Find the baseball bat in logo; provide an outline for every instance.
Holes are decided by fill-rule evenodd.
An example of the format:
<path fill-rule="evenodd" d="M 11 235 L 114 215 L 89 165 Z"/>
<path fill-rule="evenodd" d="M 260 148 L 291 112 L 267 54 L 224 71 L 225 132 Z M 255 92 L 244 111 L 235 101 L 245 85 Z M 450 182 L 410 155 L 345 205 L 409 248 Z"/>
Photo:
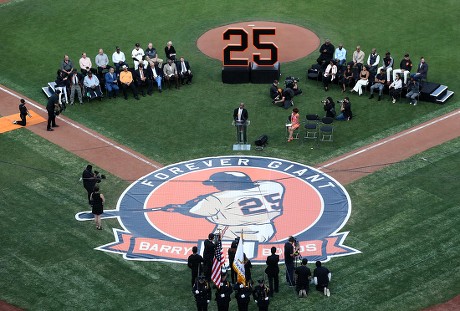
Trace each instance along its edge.
<path fill-rule="evenodd" d="M 197 159 L 170 165 L 141 178 L 128 187 L 119 199 L 116 209 L 103 212 L 103 218 L 117 217 L 124 230 L 114 229 L 115 241 L 96 248 L 103 251 L 118 253 L 131 260 L 150 260 L 186 263 L 193 246 L 198 246 L 201 253 L 204 241 L 211 232 L 221 232 L 224 251 L 244 231 L 245 252 L 253 263 L 264 264 L 271 248 L 276 246 L 278 255 L 282 253 L 286 242 L 290 236 L 296 237 L 300 255 L 311 260 L 326 261 L 333 257 L 355 254 L 360 252 L 342 244 L 349 232 L 339 232 L 349 218 L 351 211 L 350 198 L 343 186 L 329 176 L 312 167 L 286 160 L 262 157 L 229 156 Z M 88 211 L 76 215 L 77 220 L 87 220 L 93 217 Z"/>

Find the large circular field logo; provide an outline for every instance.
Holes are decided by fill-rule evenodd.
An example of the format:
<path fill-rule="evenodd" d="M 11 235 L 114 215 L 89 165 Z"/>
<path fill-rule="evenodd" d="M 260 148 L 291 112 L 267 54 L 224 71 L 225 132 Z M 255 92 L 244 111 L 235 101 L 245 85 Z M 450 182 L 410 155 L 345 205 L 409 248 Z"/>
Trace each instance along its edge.
<path fill-rule="evenodd" d="M 327 261 L 330 257 L 347 255 L 360 252 L 342 244 L 348 232 L 337 233 L 348 220 L 351 210 L 351 202 L 346 190 L 331 177 L 311 167 L 286 160 L 262 157 L 229 156 L 197 159 L 171 165 L 149 174 L 134 182 L 121 196 L 116 209 L 103 212 L 105 218 L 117 217 L 124 230 L 114 229 L 115 242 L 98 247 L 99 250 L 123 254 L 126 259 L 137 260 L 154 260 L 186 263 L 193 246 L 197 246 L 200 253 L 204 248 L 203 244 L 209 233 L 221 233 L 224 253 L 234 239 L 243 232 L 246 253 L 253 263 L 264 264 L 271 247 L 275 246 L 280 254 L 284 249 L 284 244 L 290 236 L 296 237 L 300 247 L 300 255 L 311 260 Z M 90 218 L 89 213 L 78 213 L 75 218 L 82 221 Z"/>

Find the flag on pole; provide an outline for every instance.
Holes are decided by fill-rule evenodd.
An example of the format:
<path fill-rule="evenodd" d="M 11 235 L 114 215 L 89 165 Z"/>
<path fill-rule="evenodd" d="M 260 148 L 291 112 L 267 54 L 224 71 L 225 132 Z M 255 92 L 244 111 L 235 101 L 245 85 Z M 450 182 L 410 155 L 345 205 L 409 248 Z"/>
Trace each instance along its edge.
<path fill-rule="evenodd" d="M 233 269 L 237 274 L 237 281 L 241 284 L 246 284 L 245 274 L 244 259 L 243 234 L 241 234 L 240 240 L 236 251 L 235 258 L 233 264 Z"/>
<path fill-rule="evenodd" d="M 221 278 L 221 270 L 225 263 L 225 258 L 222 249 L 221 236 L 219 235 L 217 243 L 215 248 L 215 252 L 212 266 L 212 270 L 211 279 L 217 287 L 218 288 L 220 288 Z"/>

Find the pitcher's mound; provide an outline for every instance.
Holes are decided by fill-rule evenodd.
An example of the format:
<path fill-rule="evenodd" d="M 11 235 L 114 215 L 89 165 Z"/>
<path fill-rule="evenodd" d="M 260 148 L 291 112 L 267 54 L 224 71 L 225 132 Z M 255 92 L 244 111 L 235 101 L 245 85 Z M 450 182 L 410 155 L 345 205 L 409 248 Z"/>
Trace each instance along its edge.
<path fill-rule="evenodd" d="M 281 62 L 288 62 L 297 60 L 306 56 L 318 49 L 320 41 L 316 34 L 309 30 L 296 25 L 281 23 L 262 21 L 245 22 L 232 24 L 212 29 L 203 34 L 197 41 L 198 48 L 205 54 L 211 57 L 222 61 L 223 54 L 223 50 L 228 44 L 237 45 L 241 45 L 241 36 L 231 36 L 229 40 L 223 40 L 223 33 L 230 28 L 243 28 L 248 34 L 248 47 L 245 51 L 239 52 L 232 52 L 232 58 L 246 58 L 251 62 L 253 53 L 260 53 L 262 58 L 269 58 L 271 53 L 267 50 L 258 50 L 253 45 L 253 28 L 276 28 L 276 35 L 262 35 L 260 39 L 261 43 L 274 43 L 278 48 L 278 60 Z"/>

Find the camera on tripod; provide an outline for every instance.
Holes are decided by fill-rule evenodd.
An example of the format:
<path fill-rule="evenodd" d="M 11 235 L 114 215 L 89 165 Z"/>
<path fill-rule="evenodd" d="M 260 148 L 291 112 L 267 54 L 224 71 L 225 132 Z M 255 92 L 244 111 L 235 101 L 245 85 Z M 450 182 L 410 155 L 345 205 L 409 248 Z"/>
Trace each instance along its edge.
<path fill-rule="evenodd" d="M 284 83 L 285 83 L 285 87 L 288 88 L 292 88 L 290 89 L 294 88 L 294 85 L 300 81 L 300 79 L 295 77 L 289 76 L 287 76 Z"/>

